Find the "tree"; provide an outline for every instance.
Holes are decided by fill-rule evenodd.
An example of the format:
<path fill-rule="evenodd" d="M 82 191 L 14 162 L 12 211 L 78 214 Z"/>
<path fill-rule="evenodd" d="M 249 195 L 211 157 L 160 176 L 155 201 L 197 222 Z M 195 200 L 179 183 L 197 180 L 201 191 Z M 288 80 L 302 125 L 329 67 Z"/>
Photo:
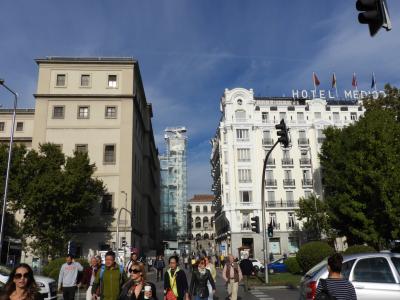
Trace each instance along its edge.
<path fill-rule="evenodd" d="M 328 221 L 327 208 L 327 204 L 323 201 L 318 198 L 315 194 L 313 194 L 307 198 L 300 198 L 299 203 L 299 208 L 296 212 L 297 220 L 306 220 L 303 224 L 303 230 L 307 236 L 307 240 L 310 241 L 320 240 L 322 236 L 327 237 L 331 237 L 333 233 L 332 232 L 330 225 Z"/>
<path fill-rule="evenodd" d="M 36 254 L 45 257 L 49 255 L 62 255 L 65 251 L 66 245 L 72 234 L 92 213 L 92 208 L 104 193 L 104 187 L 101 181 L 93 177 L 95 165 L 91 164 L 86 153 L 76 153 L 71 157 L 66 157 L 55 144 L 42 144 L 38 151 L 32 150 L 27 152 L 13 175 L 12 186 L 10 197 L 10 207 L 13 212 L 21 210 L 24 216 L 20 223 L 21 231 L 27 243 L 26 246 Z"/>
<path fill-rule="evenodd" d="M 325 190 L 325 199 L 328 206 L 329 219 L 332 226 L 338 230 L 339 234 L 347 237 L 349 244 L 361 244 L 366 243 L 377 249 L 384 247 L 391 240 L 398 239 L 400 235 L 400 125 L 399 121 L 400 99 L 396 89 L 386 85 L 387 96 L 374 101 L 366 101 L 366 113 L 359 121 L 343 129 L 333 128 L 326 128 L 325 133 L 326 138 L 321 149 L 320 159 L 323 170 L 323 182 Z"/>

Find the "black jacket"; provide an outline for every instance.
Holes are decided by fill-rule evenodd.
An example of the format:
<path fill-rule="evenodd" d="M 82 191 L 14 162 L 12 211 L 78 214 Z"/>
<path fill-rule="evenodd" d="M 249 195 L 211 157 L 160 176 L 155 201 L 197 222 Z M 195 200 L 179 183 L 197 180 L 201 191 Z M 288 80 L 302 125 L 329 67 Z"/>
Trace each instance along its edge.
<path fill-rule="evenodd" d="M 188 291 L 188 285 L 186 275 L 184 271 L 183 270 L 179 270 L 176 275 L 176 282 L 178 294 L 178 299 L 183 299 L 185 295 Z M 166 290 L 171 289 L 170 282 L 170 278 L 168 272 L 169 271 L 166 271 L 164 277 L 164 295 L 168 291 Z"/>
<path fill-rule="evenodd" d="M 240 267 L 243 275 L 252 275 L 253 271 L 254 273 L 254 268 L 252 262 L 248 259 L 243 259 L 240 263 Z"/>
<path fill-rule="evenodd" d="M 199 295 L 201 298 L 205 298 L 209 296 L 209 290 L 208 292 L 207 282 L 209 281 L 211 285 L 213 290 L 216 290 L 215 283 L 209 270 L 205 268 L 205 274 L 201 274 L 198 269 L 197 269 L 193 271 L 190 286 L 190 294 L 193 296 Z"/>
<path fill-rule="evenodd" d="M 125 283 L 122 287 L 121 294 L 120 292 L 119 300 L 144 300 L 144 286 L 146 285 L 150 285 L 152 290 L 152 300 L 158 300 L 156 292 L 156 287 L 153 283 L 149 282 L 146 282 L 142 289 L 142 290 L 137 298 L 136 297 L 135 293 L 133 293 L 130 295 L 128 295 L 129 288 L 130 289 L 133 285 L 134 284 L 133 280 L 129 280 L 129 281 Z"/>

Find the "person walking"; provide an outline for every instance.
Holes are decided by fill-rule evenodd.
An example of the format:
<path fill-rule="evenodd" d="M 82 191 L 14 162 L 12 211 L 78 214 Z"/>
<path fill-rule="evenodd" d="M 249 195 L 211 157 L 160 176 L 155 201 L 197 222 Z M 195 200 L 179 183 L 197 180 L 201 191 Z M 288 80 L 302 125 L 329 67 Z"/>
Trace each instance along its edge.
<path fill-rule="evenodd" d="M 156 287 L 153 283 L 146 280 L 145 265 L 138 262 L 132 263 L 129 271 L 130 275 L 130 279 L 123 285 L 121 293 L 118 300 L 144 300 L 146 299 L 157 300 Z"/>
<path fill-rule="evenodd" d="M 350 281 L 342 277 L 341 274 L 343 259 L 342 254 L 336 253 L 328 258 L 328 270 L 329 274 L 327 279 L 320 279 L 316 292 L 315 300 L 322 299 L 328 299 L 328 296 L 337 300 L 357 300 L 356 292 L 354 287 Z"/>
<path fill-rule="evenodd" d="M 101 266 L 100 270 L 97 272 L 96 277 L 93 283 L 92 288 L 92 299 L 96 300 L 99 296 L 103 300 L 117 300 L 119 296 L 122 286 L 126 280 L 126 274 L 123 267 L 115 263 L 115 253 L 112 251 L 108 251 L 105 256 L 105 264 Z"/>
<path fill-rule="evenodd" d="M 92 298 L 92 286 L 94 281 L 96 277 L 96 275 L 101 266 L 98 261 L 97 257 L 92 257 L 90 260 L 90 266 L 84 268 L 83 275 L 81 283 L 83 285 L 87 288 L 86 295 L 86 300 L 91 300 Z"/>
<path fill-rule="evenodd" d="M 169 269 L 165 272 L 164 277 L 164 300 L 190 300 L 188 288 L 188 284 L 187 279 L 185 272 L 178 267 L 179 262 L 179 258 L 176 256 L 171 256 L 169 259 Z"/>
<path fill-rule="evenodd" d="M 207 300 L 211 295 L 211 299 L 216 290 L 215 282 L 210 271 L 206 267 L 206 261 L 204 258 L 197 261 L 197 269 L 193 271 L 191 279 L 190 288 L 189 287 L 190 295 L 196 300 Z M 212 288 L 210 293 L 208 287 L 209 282 Z"/>
<path fill-rule="evenodd" d="M 244 280 L 244 284 L 245 290 L 246 292 L 250 290 L 249 284 L 249 280 L 250 276 L 254 275 L 254 268 L 252 263 L 248 256 L 244 256 L 246 257 L 240 262 L 240 267 Z"/>
<path fill-rule="evenodd" d="M 164 259 L 162 255 L 159 255 L 155 261 L 154 265 L 157 271 L 157 283 L 160 279 L 162 282 L 163 278 L 163 274 L 165 266 L 165 264 Z"/>
<path fill-rule="evenodd" d="M 228 296 L 230 300 L 237 300 L 238 289 L 239 283 L 242 279 L 242 274 L 240 268 L 236 262 L 234 261 L 235 259 L 233 255 L 229 255 L 228 260 L 225 264 L 222 273 L 223 278 L 225 281 L 227 285 L 228 289 Z"/>
<path fill-rule="evenodd" d="M 153 265 L 153 261 L 152 257 L 149 257 L 147 258 L 148 272 L 151 272 L 151 268 Z"/>
<path fill-rule="evenodd" d="M 138 260 L 138 256 L 136 252 L 132 252 L 131 255 L 130 259 L 125 266 L 125 271 L 128 275 L 129 274 L 129 270 L 131 265 L 133 262 L 137 262 Z"/>
<path fill-rule="evenodd" d="M 185 270 L 187 270 L 189 261 L 189 258 L 186 254 L 184 257 L 184 262 Z"/>
<path fill-rule="evenodd" d="M 66 263 L 63 264 L 60 270 L 58 280 L 58 290 L 62 291 L 64 300 L 74 300 L 77 286 L 78 272 L 83 271 L 83 267 L 79 262 L 75 262 L 72 254 L 68 254 L 66 258 Z"/>
<path fill-rule="evenodd" d="M 217 273 L 215 265 L 212 262 L 212 258 L 211 256 L 207 256 L 206 258 L 205 256 L 206 269 L 208 269 L 214 281 L 215 284 L 216 282 Z M 213 300 L 213 296 L 212 287 L 211 283 L 208 280 L 207 285 L 209 293 L 208 300 Z"/>
<path fill-rule="evenodd" d="M 4 287 L 0 296 L 0 300 L 22 300 L 20 299 L 29 300 L 38 300 L 43 299 L 39 292 L 39 288 L 35 281 L 33 271 L 29 265 L 22 263 L 14 267 L 14 268 L 9 275 L 6 283 Z"/>

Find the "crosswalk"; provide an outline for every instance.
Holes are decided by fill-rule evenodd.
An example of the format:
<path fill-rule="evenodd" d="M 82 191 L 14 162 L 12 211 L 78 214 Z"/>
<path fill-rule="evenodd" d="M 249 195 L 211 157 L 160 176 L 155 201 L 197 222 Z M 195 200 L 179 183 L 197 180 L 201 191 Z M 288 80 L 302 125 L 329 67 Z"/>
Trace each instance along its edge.
<path fill-rule="evenodd" d="M 266 292 L 265 290 L 261 290 L 256 288 L 255 289 L 251 289 L 249 292 L 256 298 L 259 300 L 274 300 L 274 298 L 269 296 Z"/>

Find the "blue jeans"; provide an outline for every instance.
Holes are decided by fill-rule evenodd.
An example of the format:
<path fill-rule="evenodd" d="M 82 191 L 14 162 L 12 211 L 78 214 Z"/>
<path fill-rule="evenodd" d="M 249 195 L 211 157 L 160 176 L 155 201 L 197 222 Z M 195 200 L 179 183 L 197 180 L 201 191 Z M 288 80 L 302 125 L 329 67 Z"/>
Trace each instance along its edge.
<path fill-rule="evenodd" d="M 197 295 L 196 294 L 195 300 L 208 300 L 207 296 L 206 298 L 202 298 Z"/>

